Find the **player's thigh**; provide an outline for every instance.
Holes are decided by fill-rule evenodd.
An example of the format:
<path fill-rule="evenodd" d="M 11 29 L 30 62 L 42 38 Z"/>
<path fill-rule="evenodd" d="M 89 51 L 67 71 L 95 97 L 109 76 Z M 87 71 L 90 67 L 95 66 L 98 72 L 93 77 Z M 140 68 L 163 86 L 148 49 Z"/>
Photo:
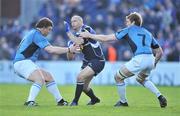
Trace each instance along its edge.
<path fill-rule="evenodd" d="M 30 75 L 32 75 L 32 73 L 36 70 L 40 69 L 35 63 L 30 60 L 21 60 L 23 61 L 19 61 L 14 64 L 14 69 L 15 73 L 19 75 L 21 77 L 27 79 L 29 79 Z"/>
<path fill-rule="evenodd" d="M 142 69 L 141 64 L 142 58 L 140 57 L 135 57 L 131 59 L 131 60 L 124 64 L 124 68 L 125 66 L 127 70 L 132 73 L 135 74 L 142 70 L 141 67 Z"/>
<path fill-rule="evenodd" d="M 78 78 L 76 78 L 80 81 L 83 80 L 84 81 L 88 79 L 89 77 L 93 77 L 95 73 L 92 69 L 91 67 L 87 66 L 83 69 L 82 69 L 78 75 Z"/>
<path fill-rule="evenodd" d="M 122 66 L 120 69 L 120 70 L 117 71 L 115 78 L 117 80 L 123 80 L 134 75 L 140 71 L 141 69 L 141 68 L 140 64 L 141 66 L 140 62 L 141 63 L 139 58 L 137 57 L 135 57 L 133 58 Z"/>
<path fill-rule="evenodd" d="M 121 70 L 118 70 L 115 76 L 115 80 L 118 81 L 124 80 L 125 79 L 134 75 L 130 70 L 129 72 L 129 69 L 124 65 L 119 69 Z"/>
<path fill-rule="evenodd" d="M 104 60 L 92 59 L 94 60 L 90 60 L 88 64 L 89 68 L 90 66 L 91 68 L 94 72 L 95 73 L 94 76 L 95 76 L 101 72 L 104 68 L 105 64 L 105 61 Z"/>
<path fill-rule="evenodd" d="M 145 70 L 141 70 L 143 71 L 139 72 L 136 78 L 136 79 L 139 83 L 143 84 L 145 80 L 147 80 L 148 77 L 150 72 L 150 68 L 149 70 L 147 69 Z"/>
<path fill-rule="evenodd" d="M 54 80 L 52 75 L 48 72 L 43 69 L 41 69 L 42 74 L 46 82 L 50 82 Z"/>
<path fill-rule="evenodd" d="M 94 60 L 91 60 L 87 62 L 83 62 L 82 70 L 81 71 L 79 75 L 78 74 L 78 78 L 83 78 L 85 80 L 89 78 L 90 77 L 92 77 L 96 75 L 103 70 L 105 63 L 105 61 L 103 61 L 96 59 L 92 59 Z"/>
<path fill-rule="evenodd" d="M 32 72 L 28 78 L 28 80 L 35 82 L 37 82 L 42 84 L 46 83 L 45 82 L 44 76 L 41 69 L 36 69 L 36 70 Z"/>

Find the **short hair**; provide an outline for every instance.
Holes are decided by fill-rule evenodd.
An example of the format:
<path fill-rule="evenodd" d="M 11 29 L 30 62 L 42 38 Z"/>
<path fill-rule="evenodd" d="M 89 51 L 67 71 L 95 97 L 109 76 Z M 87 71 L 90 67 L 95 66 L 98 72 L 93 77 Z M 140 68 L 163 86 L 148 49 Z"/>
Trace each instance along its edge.
<path fill-rule="evenodd" d="M 132 22 L 134 21 L 135 25 L 140 26 L 142 26 L 143 20 L 141 15 L 139 14 L 141 13 L 134 12 L 132 13 L 131 13 L 127 16 L 125 17 L 128 19 Z"/>
<path fill-rule="evenodd" d="M 70 19 L 75 18 L 81 21 L 82 22 L 83 22 L 83 18 L 82 17 L 78 15 L 73 15 L 75 16 L 71 16 L 73 17 Z"/>
<path fill-rule="evenodd" d="M 53 27 L 53 23 L 52 20 L 46 17 L 41 18 L 36 24 L 35 27 L 38 28 L 46 28 L 50 26 Z"/>

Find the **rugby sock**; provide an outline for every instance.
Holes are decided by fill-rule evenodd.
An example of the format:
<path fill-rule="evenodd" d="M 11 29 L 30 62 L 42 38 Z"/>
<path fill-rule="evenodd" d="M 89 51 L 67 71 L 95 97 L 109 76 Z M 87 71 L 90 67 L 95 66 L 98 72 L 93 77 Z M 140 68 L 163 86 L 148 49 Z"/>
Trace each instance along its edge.
<path fill-rule="evenodd" d="M 90 90 L 88 92 L 84 91 L 85 94 L 91 98 L 91 100 L 93 100 L 97 98 L 94 93 L 92 89 L 90 87 Z"/>
<path fill-rule="evenodd" d="M 31 86 L 28 98 L 27 102 L 28 101 L 35 101 L 35 99 L 40 91 L 42 86 L 42 85 L 35 83 L 34 82 L 32 86 Z"/>
<path fill-rule="evenodd" d="M 83 90 L 84 82 L 77 82 L 75 94 L 75 98 L 73 99 L 73 103 L 74 102 L 78 103 L 80 96 Z"/>
<path fill-rule="evenodd" d="M 160 92 L 152 82 L 148 80 L 145 80 L 144 84 L 144 88 L 145 87 L 148 89 L 158 97 L 162 94 Z"/>
<path fill-rule="evenodd" d="M 47 90 L 53 95 L 57 103 L 58 102 L 62 99 L 62 97 L 59 91 L 56 83 L 54 82 L 56 81 L 52 81 L 46 84 L 46 86 Z"/>
<path fill-rule="evenodd" d="M 126 93 L 126 86 L 124 82 L 122 83 L 118 83 L 116 84 L 118 89 L 118 93 L 120 97 L 120 101 L 123 103 L 127 102 Z"/>

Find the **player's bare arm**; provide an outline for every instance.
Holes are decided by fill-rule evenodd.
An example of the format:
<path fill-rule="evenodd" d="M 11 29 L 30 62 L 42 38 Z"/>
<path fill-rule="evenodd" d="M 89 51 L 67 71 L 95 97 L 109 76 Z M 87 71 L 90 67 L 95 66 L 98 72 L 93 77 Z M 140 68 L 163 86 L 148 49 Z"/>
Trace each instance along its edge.
<path fill-rule="evenodd" d="M 86 31 L 87 32 L 82 32 L 80 33 L 80 37 L 93 39 L 99 41 L 104 42 L 109 41 L 116 40 L 115 34 L 104 35 L 100 35 L 99 33 L 99 35 L 93 34 L 90 33 Z"/>
<path fill-rule="evenodd" d="M 71 53 L 78 52 L 76 50 L 78 46 L 62 47 L 59 47 L 50 45 L 44 48 L 46 52 L 47 51 L 49 53 L 60 54 L 69 53 L 67 52 Z"/>
<path fill-rule="evenodd" d="M 156 65 L 160 59 L 163 53 L 163 51 L 161 47 L 158 48 L 154 49 L 153 50 L 153 51 L 155 55 L 155 67 Z"/>
<path fill-rule="evenodd" d="M 80 45 L 84 43 L 84 39 L 83 41 L 82 37 L 75 37 L 70 31 L 68 32 L 67 33 L 67 34 L 70 40 L 71 40 L 76 44 Z"/>

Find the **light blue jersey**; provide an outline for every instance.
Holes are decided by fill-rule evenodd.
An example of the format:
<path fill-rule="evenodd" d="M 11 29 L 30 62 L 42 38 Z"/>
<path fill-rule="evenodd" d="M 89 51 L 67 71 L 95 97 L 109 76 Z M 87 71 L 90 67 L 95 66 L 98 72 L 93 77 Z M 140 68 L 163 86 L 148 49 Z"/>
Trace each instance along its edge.
<path fill-rule="evenodd" d="M 145 29 L 145 28 L 134 25 L 123 29 L 122 30 L 115 33 L 115 35 L 118 40 L 125 39 L 126 39 L 132 50 L 134 54 L 134 55 L 145 54 L 152 54 L 152 49 L 150 48 L 153 48 L 154 49 L 159 47 L 159 44 L 158 43 L 154 38 L 150 32 Z"/>
<path fill-rule="evenodd" d="M 33 61 L 33 62 L 37 60 L 38 58 L 38 54 L 39 56 L 40 49 L 44 48 L 49 45 L 50 45 L 50 44 L 47 39 L 47 38 L 42 35 L 40 31 L 36 29 L 33 29 L 24 37 L 19 45 L 19 47 L 17 51 L 14 59 L 14 63 L 18 61 L 24 60 L 25 59 L 29 59 Z"/>

